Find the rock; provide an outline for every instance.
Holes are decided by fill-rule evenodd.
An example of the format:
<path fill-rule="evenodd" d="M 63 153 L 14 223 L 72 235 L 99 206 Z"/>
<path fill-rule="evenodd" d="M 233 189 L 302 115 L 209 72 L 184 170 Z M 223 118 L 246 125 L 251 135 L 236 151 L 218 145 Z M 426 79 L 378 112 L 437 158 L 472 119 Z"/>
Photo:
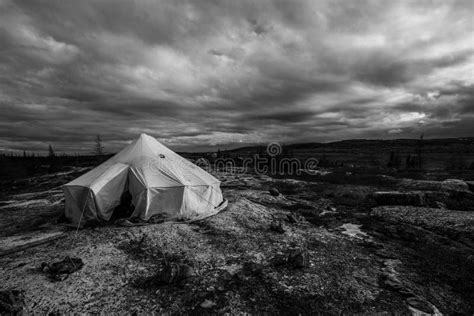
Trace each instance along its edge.
<path fill-rule="evenodd" d="M 372 198 L 380 205 L 404 205 L 421 206 L 425 205 L 425 197 L 423 193 L 418 191 L 412 192 L 388 191 L 379 191 L 372 194 Z"/>
<path fill-rule="evenodd" d="M 70 257 L 66 257 L 62 261 L 54 262 L 50 264 L 45 262 L 41 263 L 41 270 L 49 274 L 50 279 L 53 281 L 62 281 L 66 279 L 69 275 L 81 269 L 84 265 L 84 264 L 81 258 Z"/>
<path fill-rule="evenodd" d="M 275 196 L 279 196 L 280 194 L 280 192 L 278 191 L 279 190 L 273 187 L 272 186 L 269 190 L 270 195 Z"/>
<path fill-rule="evenodd" d="M 422 299 L 418 297 L 411 297 L 406 300 L 406 301 L 408 305 L 422 312 L 430 314 L 434 314 L 435 312 L 431 304 Z"/>
<path fill-rule="evenodd" d="M 234 281 L 235 281 L 241 284 L 248 284 L 249 280 L 252 278 L 260 277 L 263 275 L 264 267 L 266 267 L 262 264 L 249 261 L 251 262 L 245 262 L 242 269 L 237 272 L 233 277 Z"/>
<path fill-rule="evenodd" d="M 441 208 L 447 208 L 455 202 L 457 201 L 461 201 L 465 204 L 472 200 L 474 202 L 473 194 L 468 191 L 456 191 L 412 191 L 408 192 L 394 191 L 381 191 L 372 193 L 372 197 L 380 206 L 387 205 L 421 206 Z"/>
<path fill-rule="evenodd" d="M 287 264 L 288 257 L 289 256 L 282 253 L 278 253 L 273 257 L 271 261 L 272 265 L 276 267 L 281 266 L 283 266 Z"/>
<path fill-rule="evenodd" d="M 58 282 L 63 281 L 68 278 L 68 274 L 56 274 L 58 275 L 54 275 L 52 279 L 53 281 Z"/>
<path fill-rule="evenodd" d="M 441 188 L 445 190 L 458 191 L 469 191 L 469 186 L 465 181 L 457 179 L 447 179 L 441 182 Z"/>
<path fill-rule="evenodd" d="M 401 263 L 399 260 L 385 259 L 383 262 L 382 276 L 383 284 L 395 290 L 400 291 L 406 290 L 405 289 L 405 287 L 402 282 L 398 277 L 398 273 L 396 270 L 397 266 Z"/>
<path fill-rule="evenodd" d="M 387 278 L 384 282 L 385 285 L 393 289 L 398 291 L 403 289 L 403 288 L 402 284 L 390 278 Z"/>
<path fill-rule="evenodd" d="M 285 233 L 285 229 L 282 223 L 283 222 L 275 222 L 271 224 L 269 229 L 277 233 Z"/>
<path fill-rule="evenodd" d="M 180 281 L 193 276 L 194 274 L 194 269 L 188 265 L 184 264 L 171 263 L 166 265 L 162 269 L 159 274 L 159 280 L 164 283 L 169 284 L 176 283 Z"/>
<path fill-rule="evenodd" d="M 449 192 L 454 191 L 469 191 L 469 185 L 465 181 L 457 179 L 447 179 L 443 181 L 423 180 L 403 179 L 400 184 L 401 187 L 408 190 L 436 191 L 445 191 Z"/>
<path fill-rule="evenodd" d="M 246 264 L 245 262 L 243 269 L 245 274 L 256 276 L 262 275 L 264 267 L 262 264 L 251 262 L 247 262 Z"/>
<path fill-rule="evenodd" d="M 435 203 L 436 208 L 443 209 L 447 209 L 446 206 L 447 205 L 441 202 L 437 201 Z"/>
<path fill-rule="evenodd" d="M 42 262 L 41 265 L 40 269 L 41 271 L 46 273 L 49 272 L 50 269 L 48 264 L 46 262 Z"/>
<path fill-rule="evenodd" d="M 297 223 L 301 220 L 294 214 L 288 214 L 287 217 L 288 222 L 295 224 L 293 223 Z"/>
<path fill-rule="evenodd" d="M 424 199 L 427 206 L 430 206 L 440 208 L 439 206 L 440 204 L 438 203 L 445 204 L 448 202 L 450 198 L 450 194 L 448 192 L 440 191 L 425 191 L 423 192 L 424 196 Z"/>
<path fill-rule="evenodd" d="M 216 304 L 216 303 L 210 300 L 206 299 L 200 306 L 203 308 L 211 308 L 217 305 Z"/>
<path fill-rule="evenodd" d="M 459 202 L 462 200 L 465 200 L 470 202 L 474 201 L 474 193 L 470 191 L 464 191 L 458 190 L 460 191 L 454 191 L 454 190 L 449 192 L 449 197 L 451 201 L 455 200 Z"/>
<path fill-rule="evenodd" d="M 297 248 L 288 252 L 287 254 L 279 253 L 274 256 L 271 261 L 271 264 L 276 267 L 281 266 L 287 266 L 292 268 L 299 269 L 304 268 L 309 266 L 309 253 L 305 249 Z"/>
<path fill-rule="evenodd" d="M 407 288 L 403 288 L 399 290 L 399 293 L 405 296 L 414 296 L 414 294 L 412 290 Z"/>
<path fill-rule="evenodd" d="M 387 221 L 393 224 L 391 225 L 387 224 L 380 228 L 380 232 L 385 235 L 395 238 L 400 238 L 399 234 L 407 235 L 406 230 L 411 226 L 415 237 L 419 235 L 418 231 L 414 230 L 412 225 L 423 227 L 432 231 L 441 232 L 453 236 L 472 236 L 474 219 L 474 213 L 462 211 L 446 210 L 438 208 L 433 208 L 406 206 L 381 206 L 374 208 L 370 211 L 371 216 L 382 218 Z M 410 224 L 410 226 L 400 225 L 402 224 Z"/>
<path fill-rule="evenodd" d="M 288 255 L 287 261 L 288 265 L 294 268 L 298 269 L 305 268 L 309 266 L 309 254 L 306 250 L 302 249 L 293 249 Z"/>
<path fill-rule="evenodd" d="M 191 266 L 187 265 L 182 265 L 181 268 L 182 269 L 181 274 L 182 278 L 188 278 L 194 276 L 195 273 L 194 270 Z"/>
<path fill-rule="evenodd" d="M 226 271 L 232 276 L 233 276 L 237 273 L 242 269 L 242 266 L 238 264 L 233 264 L 225 266 L 222 269 Z"/>

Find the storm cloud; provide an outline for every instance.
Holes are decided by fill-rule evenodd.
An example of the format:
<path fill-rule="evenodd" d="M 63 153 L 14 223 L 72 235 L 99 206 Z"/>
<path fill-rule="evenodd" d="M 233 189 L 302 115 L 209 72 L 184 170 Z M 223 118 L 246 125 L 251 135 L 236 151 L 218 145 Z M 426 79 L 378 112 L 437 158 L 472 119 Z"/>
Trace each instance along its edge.
<path fill-rule="evenodd" d="M 151 134 L 176 150 L 195 150 L 255 143 L 329 141 L 351 138 L 375 138 L 416 137 L 423 133 L 428 137 L 473 136 L 474 125 L 474 6 L 472 1 L 381 1 L 365 0 L 355 1 L 273 0 L 251 1 L 157 1 L 104 0 L 86 1 L 0 1 L 0 150 L 21 150 L 44 151 L 51 142 L 57 151 L 90 153 L 95 136 L 100 134 L 108 151 L 113 152 L 142 132 Z"/>

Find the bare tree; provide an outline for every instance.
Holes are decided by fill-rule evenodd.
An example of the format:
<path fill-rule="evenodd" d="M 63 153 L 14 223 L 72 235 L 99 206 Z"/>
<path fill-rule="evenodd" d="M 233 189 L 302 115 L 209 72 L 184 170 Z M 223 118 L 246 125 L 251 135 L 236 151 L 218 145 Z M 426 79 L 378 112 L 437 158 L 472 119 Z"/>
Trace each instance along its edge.
<path fill-rule="evenodd" d="M 423 164 L 422 155 L 423 148 L 424 142 L 424 134 L 423 132 L 420 136 L 418 143 L 417 150 L 416 155 L 417 153 L 418 163 L 418 168 L 421 169 Z"/>
<path fill-rule="evenodd" d="M 51 145 L 52 144 L 49 144 L 48 153 L 48 157 L 55 157 L 55 153 Z"/>
<path fill-rule="evenodd" d="M 100 156 L 104 155 L 104 146 L 103 148 L 102 143 L 100 135 L 97 135 L 96 138 L 94 149 L 94 154 L 98 156 Z"/>

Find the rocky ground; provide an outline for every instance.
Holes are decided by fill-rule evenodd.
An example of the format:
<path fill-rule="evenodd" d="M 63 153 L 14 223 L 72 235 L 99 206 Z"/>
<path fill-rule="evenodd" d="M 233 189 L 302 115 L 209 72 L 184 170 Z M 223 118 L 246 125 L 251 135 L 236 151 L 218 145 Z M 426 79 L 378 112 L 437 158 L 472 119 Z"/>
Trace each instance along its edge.
<path fill-rule="evenodd" d="M 57 186 L 73 178 L 85 170 L 74 169 L 63 173 L 30 180 L 7 191 L 0 205 L 0 238 L 25 238 L 25 234 L 46 234 L 64 230 L 60 238 L 40 245 L 0 256 L 0 290 L 20 290 L 25 310 L 46 313 L 71 312 L 164 312 L 172 314 L 250 313 L 309 314 L 320 312 L 332 314 L 350 313 L 451 314 L 474 314 L 474 213 L 471 208 L 471 192 L 467 183 L 403 180 L 384 181 L 387 185 L 375 186 L 353 183 L 337 184 L 273 178 L 239 172 L 215 172 L 222 181 L 223 193 L 230 203 L 226 210 L 212 217 L 191 224 L 169 223 L 132 227 L 107 226 L 77 230 L 54 224 L 64 205 L 63 197 Z M 85 266 L 62 281 L 54 282 L 40 269 L 41 263 L 62 260 L 65 256 L 80 257 Z M 164 283 L 162 275 L 163 267 L 174 263 L 191 268 L 185 278 Z M 403 204 L 395 205 L 393 195 Z"/>

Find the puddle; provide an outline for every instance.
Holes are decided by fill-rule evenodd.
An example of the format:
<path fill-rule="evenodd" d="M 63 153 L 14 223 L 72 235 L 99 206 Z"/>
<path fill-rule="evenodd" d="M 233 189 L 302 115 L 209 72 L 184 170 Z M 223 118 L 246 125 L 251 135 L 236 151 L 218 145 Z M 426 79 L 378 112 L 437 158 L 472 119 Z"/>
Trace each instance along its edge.
<path fill-rule="evenodd" d="M 353 238 L 364 239 L 370 239 L 370 236 L 366 233 L 360 230 L 361 225 L 354 224 L 350 223 L 346 223 L 342 225 L 339 227 L 343 230 L 342 231 L 341 233 Z"/>

